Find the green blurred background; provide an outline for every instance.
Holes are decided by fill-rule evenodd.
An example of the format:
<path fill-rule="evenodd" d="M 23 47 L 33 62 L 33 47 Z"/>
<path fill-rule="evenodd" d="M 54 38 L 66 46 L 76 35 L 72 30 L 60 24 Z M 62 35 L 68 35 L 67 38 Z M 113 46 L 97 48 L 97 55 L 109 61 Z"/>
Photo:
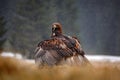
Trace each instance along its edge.
<path fill-rule="evenodd" d="M 76 35 L 80 40 L 83 48 L 86 54 L 95 54 L 116 55 L 120 55 L 120 1 L 118 0 L 0 0 L 0 51 L 5 51 L 16 52 L 20 53 L 28 58 L 33 58 L 34 52 L 35 49 L 38 43 L 42 40 L 50 38 L 51 32 L 51 24 L 54 22 L 59 22 L 63 25 L 63 29 L 64 33 L 71 36 Z"/>

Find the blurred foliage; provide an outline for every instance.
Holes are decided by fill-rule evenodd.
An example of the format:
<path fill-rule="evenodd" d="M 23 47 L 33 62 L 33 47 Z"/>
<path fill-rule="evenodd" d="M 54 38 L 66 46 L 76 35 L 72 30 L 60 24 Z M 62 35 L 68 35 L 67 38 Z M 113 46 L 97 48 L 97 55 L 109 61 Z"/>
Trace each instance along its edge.
<path fill-rule="evenodd" d="M 51 26 L 53 22 L 59 22 L 63 23 L 65 27 L 65 31 L 70 32 L 72 28 L 74 31 L 74 27 L 71 27 L 69 30 L 69 26 L 75 26 L 75 22 L 77 15 L 77 9 L 75 5 L 77 3 L 73 0 L 68 1 L 62 0 L 63 1 L 55 0 L 25 0 L 27 1 L 22 1 L 18 3 L 17 2 L 15 13 L 14 11 L 14 15 L 10 22 L 8 22 L 12 25 L 9 25 L 11 29 L 9 31 L 7 43 L 8 42 L 12 48 L 12 50 L 16 52 L 16 51 L 21 53 L 27 57 L 28 58 L 33 58 L 35 48 L 38 43 L 39 42 L 44 39 L 48 39 L 51 35 Z M 71 22 L 72 24 L 72 25 L 70 24 Z"/>
<path fill-rule="evenodd" d="M 6 40 L 6 36 L 5 36 L 7 29 L 5 27 L 5 23 L 6 23 L 3 16 L 0 16 L 0 53 L 3 49 L 3 44 L 4 44 Z"/>
<path fill-rule="evenodd" d="M 0 3 L 2 7 L 1 9 L 4 16 L 5 16 L 5 20 L 7 20 L 7 22 L 5 26 L 7 29 L 7 39 L 5 43 L 4 47 L 6 51 L 18 52 L 22 54 L 28 58 L 33 58 L 34 52 L 36 46 L 41 40 L 48 39 L 51 35 L 51 24 L 54 22 L 60 22 L 63 26 L 63 30 L 65 34 L 73 36 L 77 36 L 80 40 L 83 48 L 86 54 L 99 54 L 116 55 L 120 55 L 120 26 L 120 10 L 119 1 L 117 0 L 98 0 L 100 1 L 92 0 L 93 1 L 87 0 L 4 0 L 6 1 Z M 0 30 L 2 30 L 2 27 L 0 27 Z M 4 2 L 4 6 L 2 6 L 3 4 Z"/>
<path fill-rule="evenodd" d="M 11 58 L 0 57 L 0 80 L 119 80 L 120 78 L 120 63 L 102 62 L 101 63 L 97 62 L 98 63 L 93 62 L 93 67 L 86 66 L 82 67 L 78 66 L 66 66 L 68 65 L 60 66 L 49 67 L 47 66 L 38 68 L 35 64 L 28 63 L 24 61 Z"/>

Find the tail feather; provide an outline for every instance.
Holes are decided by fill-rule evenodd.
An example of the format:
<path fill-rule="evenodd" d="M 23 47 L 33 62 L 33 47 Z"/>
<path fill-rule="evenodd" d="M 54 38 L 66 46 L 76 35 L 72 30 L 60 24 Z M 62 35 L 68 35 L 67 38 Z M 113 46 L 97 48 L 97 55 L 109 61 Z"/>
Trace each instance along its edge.
<path fill-rule="evenodd" d="M 75 64 L 78 65 L 82 65 L 82 66 L 90 64 L 89 60 L 84 56 L 78 55 L 73 57 L 74 59 Z"/>
<path fill-rule="evenodd" d="M 80 56 L 76 55 L 74 56 L 73 56 L 61 61 L 62 64 L 72 65 L 83 66 L 87 65 L 91 65 L 91 64 L 88 59 L 84 56 L 78 55 Z"/>

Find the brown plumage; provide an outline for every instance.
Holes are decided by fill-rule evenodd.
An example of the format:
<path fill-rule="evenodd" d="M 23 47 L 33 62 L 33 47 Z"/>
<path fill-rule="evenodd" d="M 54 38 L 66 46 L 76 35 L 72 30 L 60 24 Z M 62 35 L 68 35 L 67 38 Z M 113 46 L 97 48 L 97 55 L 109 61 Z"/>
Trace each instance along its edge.
<path fill-rule="evenodd" d="M 57 65 L 62 63 L 69 64 L 85 64 L 89 62 L 85 56 L 83 55 L 85 54 L 81 47 L 80 42 L 77 38 L 78 37 L 72 37 L 63 35 L 62 31 L 62 27 L 60 23 L 53 23 L 52 26 L 52 31 L 51 38 L 47 40 L 41 41 L 38 45 L 35 51 L 35 62 L 40 65 Z"/>

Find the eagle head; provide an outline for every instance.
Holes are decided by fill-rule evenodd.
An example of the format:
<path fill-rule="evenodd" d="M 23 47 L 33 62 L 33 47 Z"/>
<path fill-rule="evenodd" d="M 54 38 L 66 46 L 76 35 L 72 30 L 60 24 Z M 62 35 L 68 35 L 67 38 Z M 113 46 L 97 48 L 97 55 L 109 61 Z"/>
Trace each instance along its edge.
<path fill-rule="evenodd" d="M 52 26 L 52 37 L 61 35 L 62 33 L 62 27 L 60 23 L 53 23 Z"/>

